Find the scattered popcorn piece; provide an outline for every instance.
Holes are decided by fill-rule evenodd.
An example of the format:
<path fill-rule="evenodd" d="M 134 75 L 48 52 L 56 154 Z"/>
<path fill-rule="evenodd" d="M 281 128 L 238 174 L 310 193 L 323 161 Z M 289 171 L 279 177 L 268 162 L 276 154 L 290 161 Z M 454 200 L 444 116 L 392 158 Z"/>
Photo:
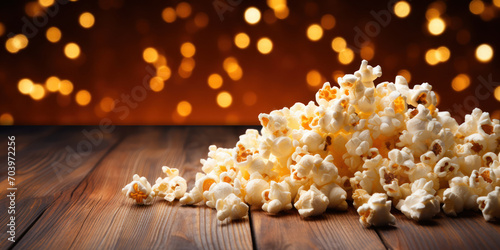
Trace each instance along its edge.
<path fill-rule="evenodd" d="M 479 206 L 480 211 L 481 210 L 486 221 L 491 221 L 500 219 L 500 188 L 498 185 L 493 192 L 492 190 L 487 196 L 478 197 L 477 202 Z"/>
<path fill-rule="evenodd" d="M 367 191 L 363 189 L 358 189 L 356 190 L 355 190 L 352 196 L 353 200 L 353 206 L 357 209 L 364 204 L 367 203 L 371 196 L 372 195 L 369 195 Z"/>
<path fill-rule="evenodd" d="M 246 204 L 237 196 L 233 192 L 223 199 L 218 199 L 215 207 L 217 211 L 217 218 L 221 221 L 227 218 L 234 220 L 240 219 L 247 216 L 249 208 L 247 204 Z"/>
<path fill-rule="evenodd" d="M 152 188 L 150 184 L 145 177 L 141 177 L 136 174 L 133 177 L 133 181 L 125 186 L 122 190 L 122 192 L 125 196 L 130 198 L 134 200 L 136 204 L 145 205 L 151 205 L 153 202 L 156 195 Z"/>
<path fill-rule="evenodd" d="M 387 200 L 387 195 L 382 193 L 374 193 L 369 199 L 366 203 L 360 206 L 357 210 L 358 214 L 361 216 L 360 219 L 361 224 L 366 227 L 375 226 L 375 227 L 389 225 L 394 225 L 396 221 L 395 217 L 390 213 L 392 202 Z"/>
<path fill-rule="evenodd" d="M 162 169 L 165 174 L 168 176 L 164 178 L 159 177 L 156 181 L 152 188 L 156 195 L 165 199 L 170 202 L 176 199 L 183 197 L 187 190 L 187 184 L 185 179 L 179 176 L 179 172 L 177 169 L 164 166 Z"/>
<path fill-rule="evenodd" d="M 288 210 L 292 208 L 292 203 L 291 205 L 292 198 L 291 194 L 289 190 L 289 186 L 286 182 L 282 182 L 278 183 L 273 180 L 270 185 L 270 189 L 267 189 L 262 192 L 262 196 L 264 201 L 262 208 L 266 212 L 275 214 L 283 210 Z"/>
<path fill-rule="evenodd" d="M 469 177 L 454 177 L 450 182 L 450 188 L 446 189 L 443 194 L 443 210 L 447 215 L 454 216 L 461 212 L 465 209 L 470 210 L 477 210 L 477 204 L 476 202 L 478 195 L 474 194 L 473 190 L 469 186 Z"/>
<path fill-rule="evenodd" d="M 408 196 L 404 200 L 400 200 L 396 207 L 409 218 L 419 221 L 425 220 L 429 220 L 433 217 L 440 212 L 440 203 L 438 199 L 434 196 L 436 192 L 433 188 L 433 181 L 427 181 L 423 178 L 412 184 L 412 194 Z"/>
<path fill-rule="evenodd" d="M 320 191 L 314 184 L 307 190 L 299 190 L 294 206 L 302 217 L 307 217 L 319 215 L 325 212 L 329 204 L 329 200 L 327 196 Z"/>

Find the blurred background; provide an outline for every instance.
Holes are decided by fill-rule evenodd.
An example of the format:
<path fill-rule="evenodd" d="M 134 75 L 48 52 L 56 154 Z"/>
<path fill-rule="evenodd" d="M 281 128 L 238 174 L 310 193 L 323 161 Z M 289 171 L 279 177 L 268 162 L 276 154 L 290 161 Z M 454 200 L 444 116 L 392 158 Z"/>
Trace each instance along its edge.
<path fill-rule="evenodd" d="M 191 1 L 58 0 L 1 0 L 0 5 L 0 64 L 0 121 L 1 125 L 64 124 L 96 124 L 110 120 L 114 124 L 258 124 L 257 114 L 291 106 L 296 102 L 308 103 L 326 80 L 335 85 L 337 77 L 357 70 L 362 59 L 367 59 L 372 66 L 380 65 L 384 75 L 376 81 L 394 81 L 396 74 L 405 75 L 411 86 L 428 81 L 439 95 L 439 109 L 450 111 L 458 120 L 475 107 L 488 111 L 495 118 L 500 118 L 500 0 L 446 1 L 296 1 L 277 0 L 257 1 L 229 0 Z"/>

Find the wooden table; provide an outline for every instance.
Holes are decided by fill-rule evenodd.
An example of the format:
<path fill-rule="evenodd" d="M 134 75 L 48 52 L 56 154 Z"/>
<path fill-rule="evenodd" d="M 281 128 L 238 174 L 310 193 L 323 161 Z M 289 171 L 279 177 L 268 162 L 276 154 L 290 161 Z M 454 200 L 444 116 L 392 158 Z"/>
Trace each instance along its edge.
<path fill-rule="evenodd" d="M 252 208 L 248 219 L 236 222 L 218 221 L 214 210 L 204 206 L 182 206 L 177 202 L 170 203 L 158 200 L 151 206 L 137 206 L 121 194 L 121 188 L 131 181 L 132 175 L 136 173 L 147 177 L 150 182 L 162 175 L 161 166 L 166 165 L 180 169 L 181 175 L 187 179 L 189 189 L 193 186 L 195 174 L 200 168 L 199 158 L 207 158 L 208 145 L 215 144 L 224 147 L 232 147 L 247 127 L 228 127 L 200 126 L 196 127 L 115 127 L 112 132 L 96 127 L 0 127 L 1 163 L 1 248 L 28 249 L 61 249 L 74 248 L 92 249 L 113 248 L 141 249 L 150 248 L 173 249 L 278 249 L 284 248 L 303 249 L 378 249 L 390 248 L 431 249 L 465 248 L 476 249 L 500 249 L 500 225 L 493 223 L 487 223 L 479 213 L 467 212 L 454 219 L 441 214 L 431 222 L 420 224 L 407 219 L 396 210 L 397 223 L 395 227 L 366 229 L 361 226 L 358 215 L 351 206 L 347 212 L 329 211 L 322 216 L 310 219 L 302 219 L 295 210 L 272 216 L 268 215 L 257 208 Z M 9 184 L 7 180 L 7 136 L 16 136 L 16 173 L 15 177 L 16 197 L 16 243 L 8 242 L 7 227 L 10 218 L 6 211 L 9 201 L 7 197 Z"/>

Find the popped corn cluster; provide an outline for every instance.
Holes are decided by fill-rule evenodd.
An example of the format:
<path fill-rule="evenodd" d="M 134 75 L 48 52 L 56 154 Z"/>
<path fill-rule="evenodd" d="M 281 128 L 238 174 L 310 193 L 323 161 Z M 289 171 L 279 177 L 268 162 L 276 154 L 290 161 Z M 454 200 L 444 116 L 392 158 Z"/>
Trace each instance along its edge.
<path fill-rule="evenodd" d="M 397 76 L 394 82 L 383 82 L 375 85 L 374 80 L 382 74 L 380 66 L 374 67 L 363 61 L 359 70 L 338 79 L 340 87 L 332 86 L 326 82 L 316 94 L 316 103 L 312 101 L 307 104 L 297 103 L 291 107 L 258 115 L 262 127 L 261 131 L 250 129 L 242 135 L 234 148 L 219 148 L 213 145 L 209 147 L 208 159 L 201 159 L 202 172 L 197 174 L 195 186 L 179 200 L 181 204 L 193 204 L 203 202 L 208 206 L 216 209 L 218 218 L 222 220 L 226 218 L 236 219 L 246 216 L 249 205 L 257 206 L 272 214 L 295 207 L 302 217 L 321 215 L 327 208 L 346 210 L 348 206 L 346 200 L 351 199 L 360 216 L 360 222 L 365 226 L 379 226 L 395 224 L 395 218 L 390 212 L 393 205 L 409 218 L 416 220 L 429 220 L 443 209 L 445 214 L 455 216 L 465 209 L 482 211 L 486 220 L 500 219 L 500 122 L 477 108 L 460 124 L 446 112 L 440 112 L 436 107 L 436 96 L 430 84 L 424 83 L 410 88 L 403 76 Z"/>

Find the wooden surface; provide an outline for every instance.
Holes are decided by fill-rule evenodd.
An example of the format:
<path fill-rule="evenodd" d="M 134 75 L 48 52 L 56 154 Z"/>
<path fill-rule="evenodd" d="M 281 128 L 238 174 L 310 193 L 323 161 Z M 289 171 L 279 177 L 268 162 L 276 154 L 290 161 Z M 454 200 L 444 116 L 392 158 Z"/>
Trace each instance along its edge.
<path fill-rule="evenodd" d="M 358 215 L 351 206 L 347 212 L 328 211 L 323 216 L 305 220 L 294 210 L 271 216 L 257 208 L 252 208 L 248 219 L 236 222 L 218 221 L 214 210 L 204 206 L 181 206 L 176 202 L 157 201 L 151 206 L 137 206 L 121 194 L 121 188 L 131 181 L 132 175 L 136 173 L 147 177 L 152 184 L 161 174 L 161 166 L 166 165 L 178 168 L 187 181 L 189 190 L 193 185 L 195 175 L 201 167 L 200 158 L 206 158 L 209 145 L 214 144 L 223 147 L 233 147 L 247 127 L 116 127 L 112 133 L 103 132 L 101 140 L 85 152 L 76 150 L 90 140 L 84 131 L 98 131 L 98 127 L 0 127 L 1 188 L 0 195 L 2 210 L 0 225 L 6 225 L 9 219 L 7 212 L 7 136 L 16 136 L 16 243 L 7 240 L 7 227 L 3 226 L 0 249 L 106 249 L 110 248 L 143 249 L 157 248 L 162 249 L 454 249 L 458 248 L 481 249 L 500 249 L 500 224 L 485 222 L 479 212 L 467 212 L 454 219 L 441 214 L 431 222 L 420 224 L 410 220 L 400 213 L 394 212 L 397 219 L 397 226 L 367 230 L 360 225 Z"/>

